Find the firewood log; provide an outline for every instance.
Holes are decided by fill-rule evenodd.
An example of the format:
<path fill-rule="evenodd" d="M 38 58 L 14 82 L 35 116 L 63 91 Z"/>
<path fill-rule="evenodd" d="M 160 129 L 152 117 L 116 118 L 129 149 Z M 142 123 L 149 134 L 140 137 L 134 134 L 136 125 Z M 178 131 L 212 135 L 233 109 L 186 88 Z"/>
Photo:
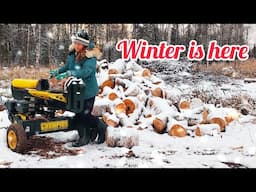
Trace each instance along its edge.
<path fill-rule="evenodd" d="M 124 99 L 123 102 L 125 103 L 126 107 L 126 114 L 128 115 L 132 113 L 133 113 L 136 108 L 136 104 L 133 99 L 132 100 L 130 96 L 129 98 Z"/>
<path fill-rule="evenodd" d="M 168 119 L 167 128 L 168 134 L 171 136 L 181 137 L 185 137 L 187 134 L 187 132 L 184 125 L 181 123 L 172 118 L 169 117 Z"/>
<path fill-rule="evenodd" d="M 122 113 L 126 113 L 127 107 L 125 103 L 119 98 L 118 98 L 113 101 L 112 102 L 112 106 L 114 107 L 112 107 L 114 111 L 113 112 L 113 113 L 118 114 Z"/>
<path fill-rule="evenodd" d="M 115 72 L 113 73 L 108 73 L 111 74 L 118 74 L 116 73 L 122 74 L 124 71 L 126 66 L 124 65 L 126 65 L 124 61 L 121 59 L 119 59 L 114 62 L 113 63 L 109 63 L 108 68 L 109 66 L 109 72 L 112 71 L 110 72 Z"/>
<path fill-rule="evenodd" d="M 167 100 L 157 97 L 151 97 L 149 100 L 149 107 L 153 113 L 153 115 L 157 115 L 164 112 L 168 112 L 169 114 L 170 115 L 174 117 L 179 114 L 178 113 L 176 107 L 172 106 L 170 106 Z"/>
<path fill-rule="evenodd" d="M 196 136 L 200 136 L 207 135 L 214 136 L 220 133 L 221 129 L 220 131 L 220 127 L 219 124 L 198 124 L 196 129 L 195 132 Z"/>
<path fill-rule="evenodd" d="M 108 125 L 113 127 L 117 127 L 119 124 L 119 120 L 116 116 L 116 115 L 108 113 L 105 113 L 103 116 L 103 121 Z"/>
<path fill-rule="evenodd" d="M 214 109 L 216 110 L 212 110 L 208 116 L 208 119 L 211 124 L 219 124 L 220 128 L 222 132 L 225 131 L 226 123 L 225 118 L 225 114 L 223 110 L 224 109 L 218 108 Z"/>
<path fill-rule="evenodd" d="M 151 91 L 153 92 L 151 92 L 153 96 L 159 97 L 163 98 L 163 90 L 159 87 L 156 88 Z"/>
<path fill-rule="evenodd" d="M 96 97 L 94 105 L 92 112 L 93 115 L 98 116 L 103 116 L 105 113 L 110 111 L 110 101 L 106 98 L 102 98 Z"/>
<path fill-rule="evenodd" d="M 179 108 L 181 111 L 184 110 L 190 109 L 190 102 L 186 100 L 181 100 L 179 104 Z"/>
<path fill-rule="evenodd" d="M 126 72 L 122 74 L 116 73 L 114 71 L 110 73 L 109 71 L 109 79 L 114 80 L 117 78 L 123 79 L 132 80 L 133 74 L 134 73 L 130 70 L 128 71 L 126 71 Z"/>
<path fill-rule="evenodd" d="M 118 95 L 114 92 L 112 92 L 108 94 L 108 99 L 112 101 L 118 98 Z"/>
<path fill-rule="evenodd" d="M 107 79 L 109 80 L 104 81 L 101 86 L 103 90 L 104 88 L 105 87 L 107 86 L 112 88 L 113 89 L 115 85 L 114 82 L 114 81 Z"/>
<path fill-rule="evenodd" d="M 154 130 L 158 133 L 164 133 L 165 130 L 167 125 L 168 113 L 161 113 L 157 115 L 153 121 L 153 126 Z"/>
<path fill-rule="evenodd" d="M 135 84 L 131 84 L 125 92 L 125 94 L 124 92 L 125 96 L 137 96 L 140 92 L 140 88 Z"/>
<path fill-rule="evenodd" d="M 134 146 L 140 145 L 139 144 L 139 136 L 136 130 L 122 127 L 124 128 L 117 128 L 109 127 L 107 128 L 106 137 L 106 142 L 107 146 L 112 147 L 122 147 L 131 148 Z"/>

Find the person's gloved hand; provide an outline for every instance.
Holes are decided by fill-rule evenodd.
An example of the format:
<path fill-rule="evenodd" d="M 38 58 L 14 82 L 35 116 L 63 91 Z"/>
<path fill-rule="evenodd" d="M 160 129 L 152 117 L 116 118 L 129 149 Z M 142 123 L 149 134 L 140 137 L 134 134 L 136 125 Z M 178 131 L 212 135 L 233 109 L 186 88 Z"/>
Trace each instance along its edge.
<path fill-rule="evenodd" d="M 50 70 L 50 77 L 56 77 L 58 74 L 58 69 L 56 70 Z"/>
<path fill-rule="evenodd" d="M 67 77 L 71 76 L 70 70 L 69 72 L 68 70 L 67 72 L 62 73 L 56 76 L 56 80 L 61 80 Z"/>

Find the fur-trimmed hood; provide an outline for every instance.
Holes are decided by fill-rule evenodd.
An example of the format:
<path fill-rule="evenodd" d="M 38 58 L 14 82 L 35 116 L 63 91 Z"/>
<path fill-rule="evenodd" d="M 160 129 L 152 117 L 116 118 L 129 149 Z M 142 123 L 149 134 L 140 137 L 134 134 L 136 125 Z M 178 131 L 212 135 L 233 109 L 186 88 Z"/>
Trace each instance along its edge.
<path fill-rule="evenodd" d="M 93 57 L 97 57 L 95 58 L 100 59 L 102 55 L 102 53 L 100 49 L 96 47 L 95 47 L 91 49 L 86 49 L 84 53 L 83 52 L 83 57 L 91 58 Z M 74 51 L 74 47 L 72 43 L 69 48 L 69 51 L 72 52 Z"/>

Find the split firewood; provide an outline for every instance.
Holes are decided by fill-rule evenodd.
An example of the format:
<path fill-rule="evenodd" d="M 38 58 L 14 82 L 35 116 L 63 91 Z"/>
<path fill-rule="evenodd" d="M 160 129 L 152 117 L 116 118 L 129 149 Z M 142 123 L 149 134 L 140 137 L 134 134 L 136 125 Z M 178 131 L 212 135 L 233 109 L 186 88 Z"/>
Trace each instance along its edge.
<path fill-rule="evenodd" d="M 137 130 L 128 128 L 115 128 L 109 127 L 107 128 L 106 137 L 106 142 L 107 146 L 112 147 L 122 147 L 131 148 L 134 146 L 140 145 L 139 144 L 139 136 L 137 132 Z"/>
<path fill-rule="evenodd" d="M 119 124 L 119 120 L 116 116 L 115 114 L 105 113 L 103 116 L 103 121 L 108 125 L 113 127 L 117 127 Z"/>
<path fill-rule="evenodd" d="M 196 136 L 201 136 L 206 135 L 215 136 L 221 132 L 221 130 L 219 124 L 198 124 L 196 130 L 195 128 L 195 132 Z"/>
<path fill-rule="evenodd" d="M 182 124 L 184 123 L 181 123 L 172 118 L 168 118 L 167 131 L 170 136 L 183 137 L 187 136 L 187 130 L 186 130 L 184 125 Z"/>

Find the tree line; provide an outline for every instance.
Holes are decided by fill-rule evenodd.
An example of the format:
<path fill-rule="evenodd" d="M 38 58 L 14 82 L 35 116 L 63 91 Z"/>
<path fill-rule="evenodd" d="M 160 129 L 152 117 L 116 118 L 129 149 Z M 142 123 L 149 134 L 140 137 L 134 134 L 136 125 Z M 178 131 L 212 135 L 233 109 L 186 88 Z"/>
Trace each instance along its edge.
<path fill-rule="evenodd" d="M 68 48 L 71 42 L 70 36 L 75 33 L 80 29 L 84 29 L 88 31 L 91 37 L 91 39 L 103 49 L 103 57 L 112 62 L 120 56 L 120 53 L 115 50 L 115 45 L 120 39 L 127 38 L 145 39 L 151 44 L 159 44 L 160 41 L 166 41 L 171 44 L 180 44 L 188 46 L 190 40 L 195 39 L 198 43 L 203 44 L 207 48 L 208 42 L 213 39 L 217 40 L 220 45 L 229 44 L 246 44 L 248 37 L 248 26 L 241 24 L 149 24 L 0 24 L 0 66 L 8 66 L 23 65 L 28 66 L 32 65 L 36 66 L 45 65 L 57 65 L 65 62 L 68 52 Z M 256 57 L 256 46 L 254 45 L 250 53 L 250 57 Z"/>

